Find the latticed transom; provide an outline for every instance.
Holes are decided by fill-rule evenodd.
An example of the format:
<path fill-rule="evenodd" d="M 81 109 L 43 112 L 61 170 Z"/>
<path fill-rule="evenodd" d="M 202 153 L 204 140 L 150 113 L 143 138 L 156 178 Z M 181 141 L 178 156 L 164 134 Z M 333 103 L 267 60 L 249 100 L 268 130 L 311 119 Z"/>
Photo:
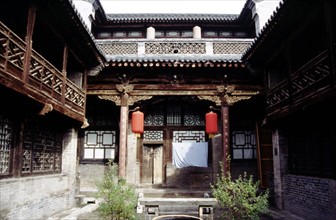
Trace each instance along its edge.
<path fill-rule="evenodd" d="M 145 132 L 144 130 L 143 140 L 146 141 L 163 141 L 163 131 L 161 130 L 146 130 Z"/>
<path fill-rule="evenodd" d="M 201 142 L 205 142 L 205 136 L 206 138 L 205 131 L 203 130 L 200 131 L 196 130 L 182 130 L 180 131 L 173 131 L 173 142 L 179 143 L 186 142 L 197 142 L 197 143 Z"/>

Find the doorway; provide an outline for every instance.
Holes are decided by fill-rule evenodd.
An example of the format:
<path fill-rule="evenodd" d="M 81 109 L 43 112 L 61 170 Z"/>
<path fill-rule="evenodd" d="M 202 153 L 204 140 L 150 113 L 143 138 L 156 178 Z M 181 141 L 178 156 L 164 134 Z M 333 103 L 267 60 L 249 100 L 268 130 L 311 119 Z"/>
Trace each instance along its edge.
<path fill-rule="evenodd" d="M 161 184 L 163 180 L 163 145 L 161 144 L 144 144 L 143 147 L 142 168 L 142 184 Z"/>

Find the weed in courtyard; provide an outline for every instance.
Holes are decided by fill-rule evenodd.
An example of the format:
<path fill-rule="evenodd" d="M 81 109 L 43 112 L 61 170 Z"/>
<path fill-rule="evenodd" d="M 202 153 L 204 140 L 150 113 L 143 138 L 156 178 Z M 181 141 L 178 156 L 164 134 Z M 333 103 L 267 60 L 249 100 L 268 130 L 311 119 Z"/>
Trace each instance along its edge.
<path fill-rule="evenodd" d="M 98 208 L 99 215 L 102 219 L 119 220 L 130 220 L 135 219 L 135 208 L 137 204 L 137 198 L 134 187 L 126 183 L 125 179 L 119 178 L 118 173 L 118 165 L 112 161 L 108 161 L 108 168 L 104 176 L 102 181 L 98 181 L 96 185 L 98 189 L 97 196 L 101 201 Z"/>
<path fill-rule="evenodd" d="M 221 214 L 223 219 L 236 220 L 256 220 L 260 219 L 260 214 L 268 214 L 268 203 L 269 191 L 267 190 L 261 193 L 257 191 L 259 191 L 259 181 L 254 181 L 252 175 L 248 176 L 245 171 L 244 174 L 239 176 L 239 178 L 235 180 L 232 180 L 230 173 L 220 176 L 215 184 L 210 186 L 212 190 L 214 197 L 218 200 L 219 206 L 224 210 Z"/>

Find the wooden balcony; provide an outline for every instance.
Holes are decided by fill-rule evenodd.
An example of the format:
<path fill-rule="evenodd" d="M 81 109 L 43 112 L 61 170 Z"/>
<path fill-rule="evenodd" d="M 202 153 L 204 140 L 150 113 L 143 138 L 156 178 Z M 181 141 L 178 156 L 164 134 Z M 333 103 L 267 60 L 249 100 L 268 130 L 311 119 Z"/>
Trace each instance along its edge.
<path fill-rule="evenodd" d="M 287 78 L 275 86 L 269 89 L 266 96 L 267 112 L 268 117 L 277 117 L 281 115 L 287 114 L 298 109 L 318 102 L 335 94 L 334 73 L 332 72 L 330 54 L 328 51 L 324 51 L 293 73 Z"/>
<path fill-rule="evenodd" d="M 0 21 L 0 83 L 5 86 L 35 100 L 43 105 L 47 103 L 52 105 L 53 109 L 78 121 L 83 121 L 84 119 L 85 105 L 86 95 L 84 90 L 65 77 L 67 76 L 57 69 L 43 57 L 33 49 L 27 51 L 28 45 Z"/>

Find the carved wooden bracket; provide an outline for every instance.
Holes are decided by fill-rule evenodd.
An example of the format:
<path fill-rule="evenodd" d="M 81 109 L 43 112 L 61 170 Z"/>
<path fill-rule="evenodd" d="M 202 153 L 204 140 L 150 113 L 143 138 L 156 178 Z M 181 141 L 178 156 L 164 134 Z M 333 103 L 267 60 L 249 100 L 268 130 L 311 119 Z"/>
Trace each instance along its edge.
<path fill-rule="evenodd" d="M 44 115 L 52 111 L 53 109 L 53 108 L 52 104 L 45 103 L 44 107 L 42 109 L 39 113 L 39 115 Z"/>
<path fill-rule="evenodd" d="M 228 90 L 226 90 L 231 92 L 224 92 L 225 90 L 223 86 L 223 90 L 224 94 L 223 96 L 198 96 L 199 99 L 204 100 L 208 100 L 214 102 L 216 106 L 221 106 L 223 101 L 224 101 L 230 106 L 239 101 L 249 99 L 253 96 L 259 93 L 260 92 L 255 91 L 235 90 L 234 89 L 233 85 L 232 87 L 227 87 Z"/>
<path fill-rule="evenodd" d="M 118 106 L 122 105 L 121 104 L 121 97 L 118 95 L 100 95 L 98 96 L 100 99 L 109 100 L 113 102 Z M 129 96 L 128 101 L 128 105 L 131 106 L 136 102 L 142 100 L 147 100 L 152 98 L 154 96 Z"/>
<path fill-rule="evenodd" d="M 128 100 L 128 104 L 131 106 L 136 102 L 138 101 L 151 99 L 153 96 L 130 96 Z"/>
<path fill-rule="evenodd" d="M 118 95 L 99 95 L 98 97 L 101 99 L 108 100 L 113 102 L 118 106 L 122 105 L 121 104 L 121 97 Z"/>
<path fill-rule="evenodd" d="M 201 100 L 206 100 L 214 102 L 216 106 L 221 106 L 221 97 L 219 96 L 214 96 L 209 95 L 205 96 L 196 96 Z"/>

